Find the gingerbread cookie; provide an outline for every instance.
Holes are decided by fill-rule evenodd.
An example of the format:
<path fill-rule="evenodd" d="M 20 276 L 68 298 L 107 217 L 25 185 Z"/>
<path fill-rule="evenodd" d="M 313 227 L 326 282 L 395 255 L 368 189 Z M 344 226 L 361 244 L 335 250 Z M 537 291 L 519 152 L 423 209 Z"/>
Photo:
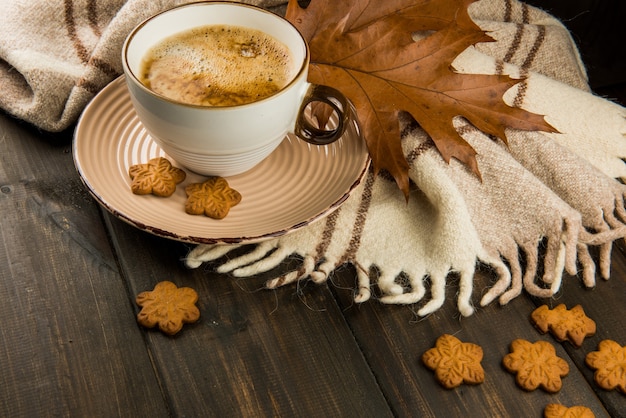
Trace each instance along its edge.
<path fill-rule="evenodd" d="M 535 343 L 520 339 L 516 339 L 511 344 L 511 352 L 504 357 L 502 363 L 506 370 L 512 373 L 516 374 L 516 383 L 525 390 L 530 391 L 537 389 L 539 387 L 550 393 L 558 392 L 562 386 L 561 378 L 567 375 L 569 371 L 568 363 L 557 355 L 553 345 L 545 341 L 539 341 Z"/>
<path fill-rule="evenodd" d="M 191 288 L 185 287 L 178 288 L 174 283 L 167 281 L 162 281 L 156 285 L 152 291 L 146 291 L 139 294 L 136 298 L 136 303 L 142 308 L 137 317 L 138 322 L 143 326 L 151 328 L 157 325 L 161 331 L 169 335 L 174 335 L 182 329 L 184 323 L 192 323 L 198 320 L 200 315 L 199 309 L 195 305 L 198 299 L 197 292 Z"/>
<path fill-rule="evenodd" d="M 543 305 L 534 310 L 531 315 L 531 321 L 541 333 L 547 333 L 548 331 L 559 341 L 569 340 L 575 347 L 580 347 L 587 336 L 595 335 L 596 329 L 596 323 L 588 317 L 580 305 L 575 306 L 569 311 L 563 303 L 551 310 L 549 309 L 547 305 Z"/>
<path fill-rule="evenodd" d="M 583 406 L 579 406 L 567 407 L 563 405 L 557 404 L 548 404 L 544 410 L 544 418 L 595 418 L 594 413 L 588 408 Z"/>
<path fill-rule="evenodd" d="M 231 188 L 226 180 L 221 177 L 212 177 L 202 183 L 195 183 L 191 184 L 186 187 L 186 193 L 188 197 L 185 206 L 185 210 L 188 214 L 197 215 L 205 215 L 211 218 L 218 219 L 223 219 L 229 213 L 230 209 L 241 201 L 242 197 L 240 193 L 236 190 Z"/>
<path fill-rule="evenodd" d="M 434 370 L 436 378 L 443 387 L 450 389 L 458 386 L 463 383 L 478 384 L 484 381 L 484 371 L 480 363 L 483 357 L 483 351 L 481 347 L 475 344 L 462 342 L 454 336 L 444 334 L 437 339 L 435 347 L 430 349 L 423 354 L 422 361 L 429 369 Z"/>
<path fill-rule="evenodd" d="M 606 390 L 618 389 L 621 393 L 626 394 L 626 346 L 622 346 L 615 341 L 606 339 L 600 342 L 598 346 L 598 351 L 591 352 L 586 355 L 585 362 L 590 368 L 595 369 L 594 378 L 595 382 L 602 388 Z"/>
<path fill-rule="evenodd" d="M 129 169 L 129 174 L 132 180 L 131 187 L 132 193 L 140 195 L 153 194 L 157 196 L 164 197 L 171 196 L 174 192 L 178 183 L 182 182 L 186 178 L 186 174 L 182 169 L 172 166 L 169 160 L 163 157 L 150 159 L 147 164 L 140 164 L 132 165 Z"/>

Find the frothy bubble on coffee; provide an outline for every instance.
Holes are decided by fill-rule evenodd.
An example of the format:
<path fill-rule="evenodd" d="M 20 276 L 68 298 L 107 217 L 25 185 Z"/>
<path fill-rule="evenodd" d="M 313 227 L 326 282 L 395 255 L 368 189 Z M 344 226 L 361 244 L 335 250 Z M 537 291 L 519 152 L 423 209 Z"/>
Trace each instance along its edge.
<path fill-rule="evenodd" d="M 175 35 L 164 40 L 151 49 L 144 58 L 139 79 L 143 84 L 155 92 L 176 101 L 195 105 L 214 106 L 231 106 L 253 102 L 272 95 L 287 85 L 295 75 L 294 64 L 287 46 L 269 35 L 253 29 L 227 25 L 210 25 L 189 30 Z"/>

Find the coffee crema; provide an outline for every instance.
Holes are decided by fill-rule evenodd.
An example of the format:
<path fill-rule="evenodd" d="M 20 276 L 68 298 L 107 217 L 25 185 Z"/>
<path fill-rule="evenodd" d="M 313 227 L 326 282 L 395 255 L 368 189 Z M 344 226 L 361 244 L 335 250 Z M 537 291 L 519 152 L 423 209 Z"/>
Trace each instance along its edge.
<path fill-rule="evenodd" d="M 254 102 L 270 96 L 285 87 L 295 75 L 293 60 L 287 46 L 266 33 L 254 29 L 228 25 L 208 25 L 181 32 L 165 39 L 149 50 L 142 61 L 139 79 L 147 87 L 159 94 L 176 101 L 194 105 L 211 106 L 231 106 Z"/>

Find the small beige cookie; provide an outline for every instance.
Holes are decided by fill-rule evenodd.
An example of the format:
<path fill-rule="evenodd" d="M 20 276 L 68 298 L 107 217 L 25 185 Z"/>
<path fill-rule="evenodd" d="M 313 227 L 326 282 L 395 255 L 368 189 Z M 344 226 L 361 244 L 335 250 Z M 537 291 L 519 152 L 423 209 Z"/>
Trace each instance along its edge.
<path fill-rule="evenodd" d="M 185 206 L 185 210 L 188 214 L 197 215 L 204 215 L 216 219 L 222 219 L 226 217 L 232 207 L 238 204 L 242 198 L 241 194 L 236 190 L 231 188 L 226 180 L 221 177 L 212 177 L 201 183 L 192 183 L 186 187 L 187 200 Z"/>
<path fill-rule="evenodd" d="M 541 333 L 545 333 L 549 332 L 559 341 L 563 341 L 568 340 L 577 347 L 581 346 L 585 338 L 595 334 L 596 330 L 596 323 L 586 315 L 581 305 L 577 305 L 568 310 L 564 304 L 560 304 L 553 309 L 549 309 L 547 305 L 543 305 L 534 310 L 531 315 L 531 321 Z"/>
<path fill-rule="evenodd" d="M 136 298 L 136 303 L 142 308 L 137 317 L 138 322 L 143 326 L 149 328 L 158 326 L 161 331 L 169 335 L 174 335 L 182 329 L 184 323 L 191 323 L 195 322 L 199 319 L 200 313 L 196 305 L 198 298 L 198 294 L 194 289 L 187 287 L 177 287 L 174 283 L 167 281 L 162 281 L 156 285 L 152 291 L 146 291 L 139 294 Z"/>
<path fill-rule="evenodd" d="M 182 182 L 186 178 L 186 174 L 182 169 L 172 166 L 169 160 L 163 157 L 158 157 L 147 161 L 149 163 L 132 165 L 129 169 L 129 174 L 132 180 L 131 189 L 134 194 L 141 195 L 151 194 L 162 197 L 166 197 L 171 196 L 174 192 L 178 183 Z"/>
<path fill-rule="evenodd" d="M 594 377 L 595 382 L 602 388 L 606 390 L 611 390 L 616 389 L 626 396 L 626 346 L 622 346 L 618 343 L 612 340 L 607 339 L 601 341 L 598 346 L 598 351 L 591 352 L 586 355 L 585 361 L 588 366 L 595 370 Z"/>
<path fill-rule="evenodd" d="M 540 387 L 547 392 L 552 393 L 558 392 L 562 386 L 561 378 L 565 376 L 569 373 L 569 366 L 567 362 L 561 358 L 557 356 L 554 346 L 546 341 L 539 341 L 534 343 L 521 339 L 516 339 L 511 344 L 511 352 L 504 357 L 502 363 L 505 369 L 510 372 L 516 374 L 516 383 L 525 390 L 530 391 L 534 390 Z"/>
<path fill-rule="evenodd" d="M 595 418 L 594 413 L 588 408 L 584 406 L 579 406 L 567 407 L 563 405 L 557 404 L 548 404 L 544 410 L 544 418 Z"/>
<path fill-rule="evenodd" d="M 422 360 L 426 367 L 427 367 L 435 372 L 435 376 L 441 385 L 448 389 L 455 388 L 463 383 L 474 384 L 478 384 L 483 382 L 485 377 L 481 362 L 483 355 L 483 351 L 481 347 L 475 344 L 471 343 L 462 342 L 452 335 L 444 334 L 437 339 L 435 347 L 430 349 L 423 354 Z"/>

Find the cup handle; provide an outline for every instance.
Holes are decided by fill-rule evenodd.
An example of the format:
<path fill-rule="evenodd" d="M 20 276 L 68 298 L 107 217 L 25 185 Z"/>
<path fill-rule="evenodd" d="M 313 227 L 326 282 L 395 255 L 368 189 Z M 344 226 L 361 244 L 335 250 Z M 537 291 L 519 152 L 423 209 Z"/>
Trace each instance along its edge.
<path fill-rule="evenodd" d="M 310 84 L 304 97 L 297 116 L 294 132 L 300 139 L 315 145 L 327 145 L 339 139 L 344 133 L 349 123 L 353 113 L 351 104 L 345 96 L 337 90 L 331 87 L 322 85 Z M 337 126 L 333 129 L 329 130 L 321 129 L 313 124 L 305 115 L 305 108 L 313 102 L 322 102 L 330 106 L 338 116 Z"/>

